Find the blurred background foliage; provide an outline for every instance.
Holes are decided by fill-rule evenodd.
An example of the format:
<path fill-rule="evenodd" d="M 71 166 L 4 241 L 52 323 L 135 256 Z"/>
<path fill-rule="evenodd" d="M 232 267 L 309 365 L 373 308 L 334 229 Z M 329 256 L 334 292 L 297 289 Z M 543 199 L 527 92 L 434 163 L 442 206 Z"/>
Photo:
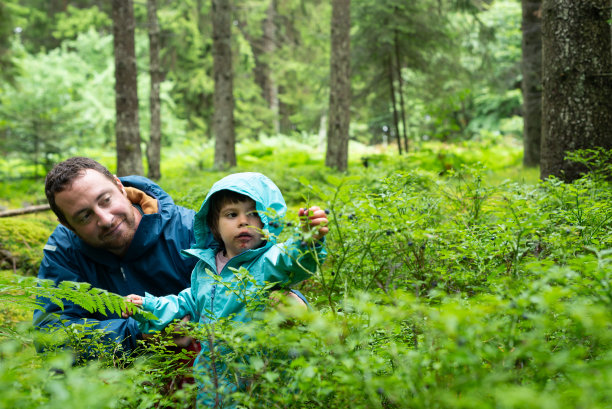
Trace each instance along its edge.
<path fill-rule="evenodd" d="M 456 142 L 510 135 L 520 138 L 522 133 L 520 80 L 521 35 L 520 30 L 521 8 L 519 0 L 476 1 L 447 1 L 421 0 L 414 2 L 357 0 L 352 3 L 352 67 L 351 140 L 367 145 L 379 145 L 394 149 L 396 136 L 390 99 L 388 55 L 396 55 L 401 67 L 401 89 L 395 84 L 395 98 L 403 100 L 405 114 L 399 123 L 401 135 L 405 133 L 415 151 L 423 141 Z M 54 161 L 87 150 L 114 150 L 114 70 L 110 3 L 88 0 L 67 2 L 35 0 L 4 0 L 0 9 L 3 16 L 0 28 L 0 63 L 5 65 L 0 78 L 0 149 L 2 156 L 0 178 L 41 177 Z M 269 2 L 261 0 L 241 0 L 234 3 L 233 54 L 236 132 L 239 141 L 257 140 L 263 137 L 281 135 L 302 142 L 306 137 L 315 146 L 324 145 L 329 91 L 329 46 L 331 6 L 328 2 L 274 1 L 275 49 L 264 54 L 259 50 Z M 162 151 L 177 146 L 206 146 L 210 143 L 213 90 L 210 11 L 208 3 L 197 0 L 179 1 L 158 1 L 158 16 L 161 29 L 162 103 Z M 136 42 L 141 134 L 145 145 L 149 134 L 149 98 L 148 45 L 145 3 L 135 2 Z M 277 110 L 270 107 L 264 98 L 258 69 L 265 63 L 278 92 Z M 210 163 L 210 157 L 201 157 L 202 163 Z"/>

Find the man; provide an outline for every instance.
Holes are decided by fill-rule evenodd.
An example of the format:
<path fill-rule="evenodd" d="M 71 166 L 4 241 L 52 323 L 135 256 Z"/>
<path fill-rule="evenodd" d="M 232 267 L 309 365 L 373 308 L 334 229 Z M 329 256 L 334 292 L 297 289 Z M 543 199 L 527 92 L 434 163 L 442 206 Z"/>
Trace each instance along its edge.
<path fill-rule="evenodd" d="M 74 157 L 56 165 L 48 174 L 45 183 L 45 194 L 60 224 L 53 232 L 44 248 L 44 255 L 39 271 L 39 278 L 52 280 L 58 283 L 65 280 L 87 282 L 94 286 L 122 295 L 131 293 L 165 295 L 189 287 L 190 274 L 197 260 L 181 256 L 180 250 L 189 248 L 194 240 L 193 229 L 194 211 L 175 205 L 172 199 L 158 186 L 146 178 L 137 176 L 117 178 L 98 162 L 85 157 Z M 40 328 L 58 325 L 60 320 L 69 323 L 88 323 L 106 332 L 108 340 L 121 343 L 126 351 L 133 350 L 141 334 L 134 320 L 88 312 L 80 306 L 66 301 L 63 309 L 48 300 L 43 300 L 46 311 L 35 311 L 34 322 Z"/>
<path fill-rule="evenodd" d="M 92 286 L 122 295 L 149 293 L 156 296 L 178 293 L 190 285 L 190 275 L 198 259 L 181 255 L 181 250 L 190 248 L 195 240 L 193 231 L 194 211 L 175 205 L 169 195 L 153 182 L 141 176 L 116 177 L 96 161 L 83 157 L 73 157 L 58 164 L 48 173 L 45 183 L 45 194 L 60 224 L 53 232 L 44 248 L 44 255 L 39 271 L 39 278 L 52 280 L 57 283 L 64 281 L 89 282 Z M 46 299 L 40 299 L 44 306 L 44 311 L 35 311 L 34 316 L 35 325 L 40 328 L 49 328 L 72 323 L 86 323 L 104 331 L 107 340 L 121 344 L 124 351 L 132 351 L 142 336 L 134 319 L 91 313 L 73 303 L 64 300 L 63 309 Z M 213 243 L 212 235 L 207 242 Z"/>

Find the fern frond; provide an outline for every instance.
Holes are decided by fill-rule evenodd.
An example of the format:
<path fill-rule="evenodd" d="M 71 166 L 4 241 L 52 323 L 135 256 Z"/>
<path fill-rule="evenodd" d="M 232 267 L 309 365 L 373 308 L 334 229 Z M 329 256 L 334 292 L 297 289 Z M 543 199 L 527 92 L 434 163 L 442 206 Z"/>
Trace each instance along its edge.
<path fill-rule="evenodd" d="M 125 301 L 124 297 L 92 286 L 88 283 L 80 282 L 64 281 L 56 286 L 53 281 L 40 279 L 33 277 L 26 277 L 14 274 L 0 277 L 0 301 L 7 300 L 35 308 L 42 308 L 35 301 L 35 297 L 42 297 L 63 309 L 66 300 L 80 306 L 91 313 L 100 313 L 104 315 L 118 314 L 127 309 L 136 312 L 140 312 L 134 305 Z"/>

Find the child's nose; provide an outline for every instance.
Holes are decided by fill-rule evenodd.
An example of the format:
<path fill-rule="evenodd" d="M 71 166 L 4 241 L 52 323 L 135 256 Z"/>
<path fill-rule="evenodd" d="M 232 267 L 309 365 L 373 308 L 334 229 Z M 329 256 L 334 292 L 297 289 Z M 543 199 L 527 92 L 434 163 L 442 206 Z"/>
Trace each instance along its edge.
<path fill-rule="evenodd" d="M 244 214 L 240 214 L 238 217 L 239 226 L 244 226 L 248 225 L 248 217 Z"/>

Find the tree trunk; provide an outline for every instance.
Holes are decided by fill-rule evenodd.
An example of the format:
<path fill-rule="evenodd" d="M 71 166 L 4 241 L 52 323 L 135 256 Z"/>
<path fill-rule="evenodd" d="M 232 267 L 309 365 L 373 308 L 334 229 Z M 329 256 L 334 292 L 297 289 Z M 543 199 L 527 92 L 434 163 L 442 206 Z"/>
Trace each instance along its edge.
<path fill-rule="evenodd" d="M 293 130 L 293 125 L 291 121 L 290 117 L 292 113 L 292 108 L 290 105 L 283 102 L 282 98 L 277 99 L 279 103 L 278 107 L 279 119 L 279 129 L 280 133 L 285 135 L 290 134 Z M 278 86 L 278 95 L 284 95 L 285 90 L 283 86 Z"/>
<path fill-rule="evenodd" d="M 277 33 L 276 24 L 276 0 L 271 0 L 268 7 L 266 17 L 263 22 L 263 47 L 265 58 L 265 80 L 262 87 L 264 97 L 269 107 L 273 114 L 273 128 L 276 135 L 280 132 L 279 109 L 278 86 L 275 80 L 270 67 L 270 59 L 276 50 Z"/>
<path fill-rule="evenodd" d="M 402 155 L 402 148 L 401 139 L 399 131 L 399 123 L 395 93 L 394 79 L 393 77 L 392 58 L 390 54 L 387 59 L 388 73 L 388 77 L 390 88 L 390 93 L 391 101 L 393 112 L 393 119 L 396 136 L 397 140 L 398 150 L 399 154 Z"/>
<path fill-rule="evenodd" d="M 542 121 L 542 45 L 541 18 L 541 0 L 522 0 L 522 66 L 523 118 L 524 126 L 523 137 L 524 151 L 523 164 L 527 167 L 534 167 L 540 164 L 540 152 Z"/>
<path fill-rule="evenodd" d="M 162 80 L 162 74 L 159 61 L 159 55 L 160 45 L 159 40 L 160 30 L 157 15 L 157 9 L 156 0 L 148 0 L 147 4 L 149 47 L 150 69 L 150 139 L 147 147 L 148 173 L 148 177 L 152 179 L 157 180 L 161 178 L 161 171 L 160 167 L 161 155 L 161 112 L 160 89 L 160 84 Z"/>
<path fill-rule="evenodd" d="M 407 135 L 407 131 L 405 115 L 405 107 L 403 95 L 403 83 L 401 69 L 401 62 L 397 29 L 396 28 L 394 35 L 395 58 L 396 64 L 396 73 L 398 80 L 398 91 L 400 102 L 400 115 L 402 122 L 403 128 L 402 132 L 404 143 L 404 147 L 406 154 L 409 149 L 409 143 Z"/>
<path fill-rule="evenodd" d="M 348 160 L 348 151 L 350 116 L 351 87 L 350 74 L 350 0 L 332 0 L 331 41 L 330 70 L 330 88 L 329 113 L 327 139 L 326 166 L 342 171 L 347 170 Z"/>
<path fill-rule="evenodd" d="M 585 169 L 581 166 L 564 159 L 566 153 L 574 150 L 600 147 L 612 150 L 612 65 L 611 41 L 609 20 L 610 0 L 577 1 L 573 0 L 544 0 L 542 9 L 543 13 L 542 39 L 543 53 L 543 120 L 541 154 L 541 179 L 553 175 L 567 181 L 576 180 Z"/>
<path fill-rule="evenodd" d="M 234 113 L 233 79 L 231 45 L 231 32 L 232 10 L 231 0 L 212 0 L 213 45 L 213 73 L 215 82 L 213 104 L 213 133 L 215 137 L 215 151 L 214 166 L 218 169 L 224 169 L 236 165 L 235 144 Z"/>
<path fill-rule="evenodd" d="M 270 60 L 276 49 L 277 36 L 276 19 L 276 0 L 269 0 L 266 16 L 262 23 L 262 37 L 255 37 L 250 34 L 246 28 L 247 25 L 245 21 L 240 21 L 239 26 L 243 35 L 249 44 L 254 58 L 254 63 L 253 73 L 256 84 L 260 87 L 262 96 L 265 100 L 268 107 L 273 113 L 273 129 L 275 133 L 280 133 L 278 86 L 272 74 Z"/>
<path fill-rule="evenodd" d="M 114 39 L 116 110 L 116 125 L 115 123 L 117 158 L 117 172 L 119 176 L 134 174 L 142 175 L 143 171 L 140 141 L 138 110 L 137 78 L 134 37 L 134 31 L 135 25 L 132 0 L 112 0 L 113 33 Z"/>

